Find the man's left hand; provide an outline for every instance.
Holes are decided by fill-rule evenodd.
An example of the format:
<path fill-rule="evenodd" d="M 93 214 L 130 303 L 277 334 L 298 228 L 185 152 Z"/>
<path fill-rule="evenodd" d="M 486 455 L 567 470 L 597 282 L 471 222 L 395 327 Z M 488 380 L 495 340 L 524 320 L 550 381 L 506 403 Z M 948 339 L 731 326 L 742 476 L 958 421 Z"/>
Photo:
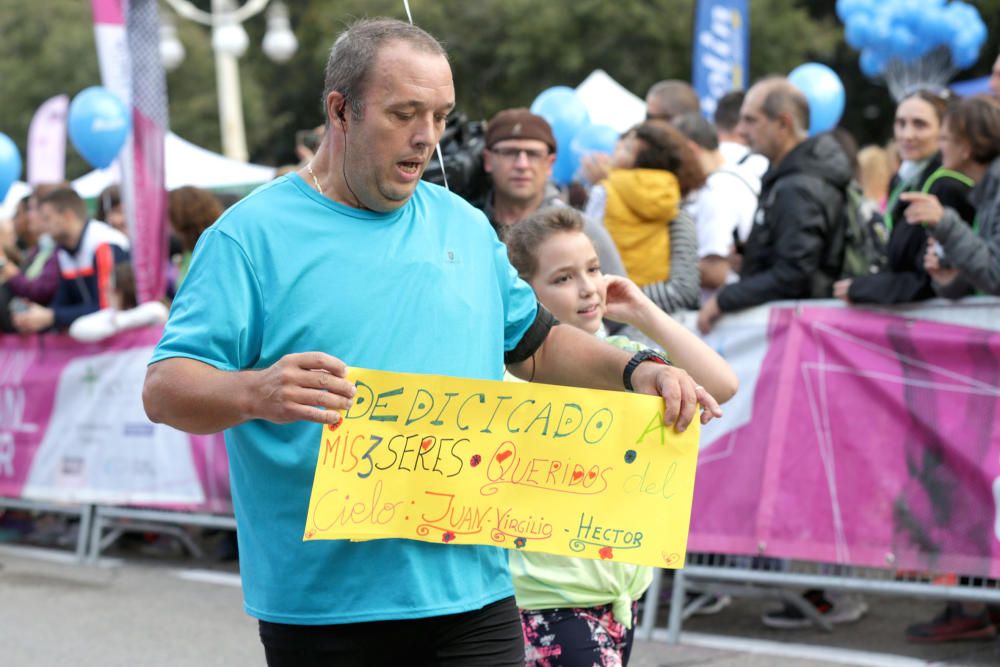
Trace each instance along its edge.
<path fill-rule="evenodd" d="M 54 313 L 51 309 L 32 303 L 27 310 L 12 315 L 13 323 L 15 327 L 19 332 L 24 334 L 37 333 L 48 329 L 52 327 L 54 323 Z"/>
<path fill-rule="evenodd" d="M 704 408 L 701 415 L 701 424 L 707 424 L 713 417 L 722 417 L 722 411 L 717 401 L 702 387 L 696 384 L 687 372 L 679 368 L 648 361 L 639 364 L 632 376 L 633 387 L 637 393 L 661 396 L 664 400 L 664 423 L 669 426 L 673 425 L 677 432 L 683 432 L 693 420 L 699 405 Z"/>

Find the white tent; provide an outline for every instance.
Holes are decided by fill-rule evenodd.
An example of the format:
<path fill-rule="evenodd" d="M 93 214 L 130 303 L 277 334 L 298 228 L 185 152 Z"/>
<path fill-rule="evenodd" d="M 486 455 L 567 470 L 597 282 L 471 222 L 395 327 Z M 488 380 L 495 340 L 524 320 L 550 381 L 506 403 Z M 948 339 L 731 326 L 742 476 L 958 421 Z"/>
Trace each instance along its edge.
<path fill-rule="evenodd" d="M 26 183 L 22 181 L 15 181 L 10 187 L 4 199 L 0 204 L 0 220 L 13 218 L 16 211 L 16 206 L 21 199 L 31 193 L 31 187 Z"/>
<path fill-rule="evenodd" d="M 191 185 L 209 189 L 258 185 L 272 179 L 275 172 L 274 167 L 246 163 L 228 158 L 197 146 L 170 132 L 165 139 L 165 178 L 168 191 L 186 185 Z M 109 185 L 120 182 L 120 168 L 117 160 L 110 167 L 93 171 L 73 181 L 72 185 L 79 195 L 86 199 L 97 197 L 103 189 Z"/>
<path fill-rule="evenodd" d="M 248 188 L 272 180 L 276 168 L 233 160 L 199 147 L 170 132 L 165 139 L 166 186 L 168 190 L 187 185 L 192 185 L 208 189 L 232 188 L 237 189 Z M 82 198 L 89 199 L 97 197 L 106 186 L 120 182 L 120 168 L 117 160 L 110 167 L 93 171 L 73 181 L 72 186 Z M 17 181 L 12 185 L 0 206 L 0 218 L 9 218 L 13 216 L 18 201 L 32 191 L 25 182 Z"/>
<path fill-rule="evenodd" d="M 622 133 L 645 119 L 645 101 L 625 88 L 601 69 L 592 72 L 576 89 L 577 95 L 589 112 L 591 123 L 598 125 L 606 125 Z"/>

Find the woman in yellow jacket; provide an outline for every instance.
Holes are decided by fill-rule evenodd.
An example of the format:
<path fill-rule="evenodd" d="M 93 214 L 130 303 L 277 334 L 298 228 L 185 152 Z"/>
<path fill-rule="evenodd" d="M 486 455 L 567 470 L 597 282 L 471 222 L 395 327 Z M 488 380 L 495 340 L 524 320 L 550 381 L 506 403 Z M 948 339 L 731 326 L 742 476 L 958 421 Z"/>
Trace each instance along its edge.
<path fill-rule="evenodd" d="M 665 310 L 670 310 L 655 293 L 676 280 L 693 287 L 684 291 L 677 307 L 698 308 L 697 240 L 693 222 L 679 213 L 682 199 L 705 183 L 705 174 L 683 135 L 670 124 L 659 121 L 646 121 L 629 130 L 618 143 L 606 178 L 593 188 L 586 212 L 588 217 L 602 222 L 617 246 L 628 276 Z"/>

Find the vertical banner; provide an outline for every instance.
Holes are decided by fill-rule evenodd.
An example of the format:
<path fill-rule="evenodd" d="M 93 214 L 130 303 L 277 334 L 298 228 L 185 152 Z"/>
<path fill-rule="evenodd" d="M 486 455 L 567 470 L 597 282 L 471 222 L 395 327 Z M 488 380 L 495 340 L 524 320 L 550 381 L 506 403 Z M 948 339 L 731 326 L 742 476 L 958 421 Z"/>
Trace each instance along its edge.
<path fill-rule="evenodd" d="M 57 183 L 65 180 L 65 156 L 69 97 L 65 94 L 51 97 L 39 107 L 32 119 L 28 135 L 27 168 L 26 180 L 32 186 L 44 183 Z"/>
<path fill-rule="evenodd" d="M 157 299 L 165 293 L 166 265 L 166 206 L 164 144 L 168 122 L 165 75 L 159 57 L 159 23 L 156 0 L 91 0 L 95 24 L 95 35 L 103 84 L 132 110 L 132 132 L 122 152 L 122 195 L 132 243 L 132 260 L 139 302 Z"/>
<path fill-rule="evenodd" d="M 749 51 L 749 9 L 747 0 L 698 0 L 693 42 L 694 46 L 692 81 L 701 102 L 702 113 L 710 120 L 713 116 L 719 99 L 728 91 L 746 89 Z"/>

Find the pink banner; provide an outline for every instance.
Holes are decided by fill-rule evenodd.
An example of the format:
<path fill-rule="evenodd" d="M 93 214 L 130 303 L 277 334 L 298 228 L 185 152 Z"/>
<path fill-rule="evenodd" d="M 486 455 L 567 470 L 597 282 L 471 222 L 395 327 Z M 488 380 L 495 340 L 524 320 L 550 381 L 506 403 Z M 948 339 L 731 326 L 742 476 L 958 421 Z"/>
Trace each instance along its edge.
<path fill-rule="evenodd" d="M 164 142 L 168 128 L 168 116 L 165 73 L 159 55 L 159 21 L 156 0 L 91 0 L 95 26 L 95 36 L 103 84 L 128 104 L 132 113 L 132 132 L 120 156 L 122 167 L 122 196 L 132 244 L 132 260 L 139 302 L 158 299 L 165 293 L 167 261 L 167 196 L 165 188 Z"/>
<path fill-rule="evenodd" d="M 853 309 L 802 306 L 798 308 L 772 308 L 764 342 L 767 346 L 753 389 L 750 421 L 703 446 L 700 456 L 690 542 L 693 551 L 753 554 L 860 565 L 953 572 L 972 575 L 1000 576 L 1000 541 L 997 530 L 997 496 L 1000 492 L 1000 423 L 997 419 L 1000 400 L 1000 332 Z"/>
<path fill-rule="evenodd" d="M 27 182 L 33 186 L 46 183 L 58 183 L 65 180 L 65 154 L 67 130 L 67 116 L 70 98 L 66 95 L 59 95 L 49 99 L 38 108 L 29 126 L 27 158 Z"/>
<path fill-rule="evenodd" d="M 64 336 L 0 336 L 0 496 L 62 502 L 149 506 L 223 513 L 232 512 L 223 436 L 193 436 L 147 421 L 141 402 L 141 392 L 146 363 L 162 331 L 157 328 L 122 333 L 104 344 L 82 344 Z"/>

